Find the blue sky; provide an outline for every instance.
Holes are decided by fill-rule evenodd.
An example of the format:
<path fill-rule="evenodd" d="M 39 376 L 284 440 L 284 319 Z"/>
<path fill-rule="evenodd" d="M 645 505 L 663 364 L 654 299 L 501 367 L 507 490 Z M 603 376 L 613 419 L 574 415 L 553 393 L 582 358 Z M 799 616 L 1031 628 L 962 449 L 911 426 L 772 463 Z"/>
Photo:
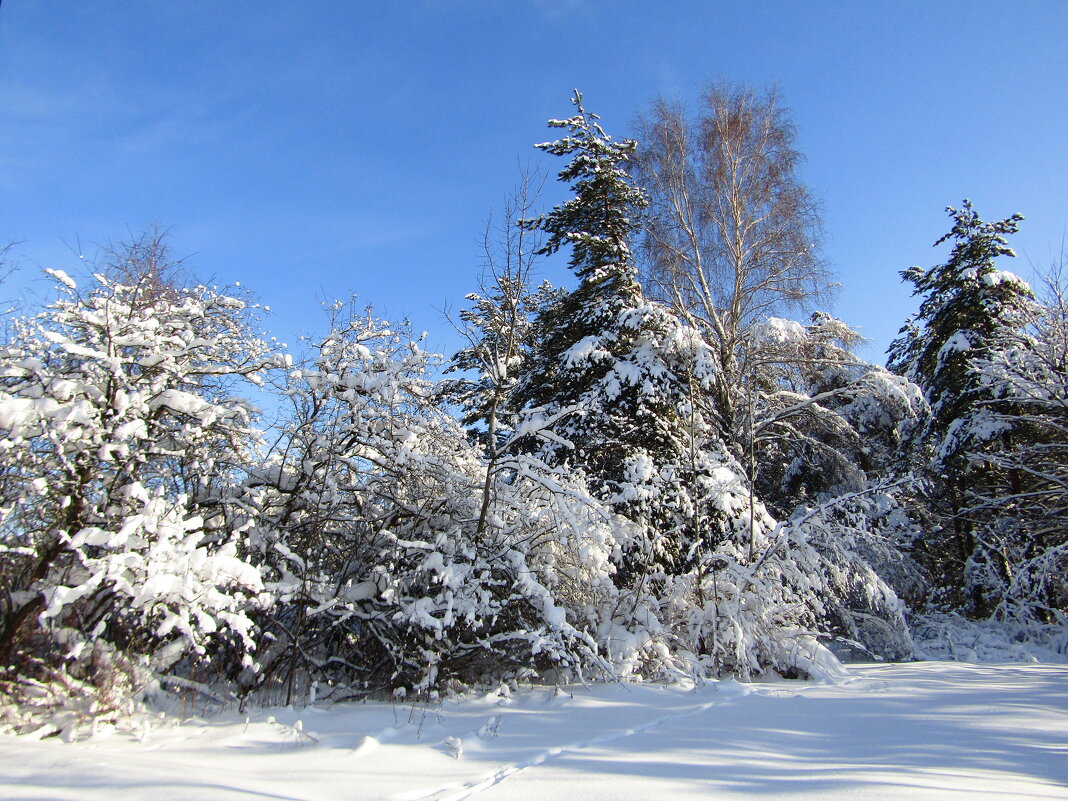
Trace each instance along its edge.
<path fill-rule="evenodd" d="M 277 2 L 5 0 L 0 10 L 0 241 L 14 241 L 19 270 L 3 290 L 8 296 L 39 284 L 37 267 L 77 270 L 77 254 L 155 224 L 171 229 L 171 245 L 197 275 L 223 283 L 239 281 L 273 309 L 268 328 L 284 341 L 321 326 L 320 300 L 356 294 L 388 315 L 409 317 L 441 349 L 456 345 L 439 310 L 459 307 L 479 276 L 479 241 L 488 213 L 501 205 L 527 160 L 555 172 L 561 165 L 531 147 L 551 136 L 544 121 L 569 114 L 570 89 L 578 86 L 611 135 L 627 136 L 634 115 L 658 94 L 690 100 L 712 79 L 763 87 L 776 83 L 797 124 L 806 182 L 824 204 L 825 254 L 843 287 L 833 310 L 873 340 L 865 355 L 876 361 L 915 304 L 897 271 L 943 261 L 948 250 L 930 247 L 950 226 L 943 207 L 970 197 L 986 220 L 1021 212 L 1027 218 L 1013 243 L 1021 258 L 1005 267 L 1027 274 L 1059 255 L 1068 222 L 1067 2 L 632 2 L 541 1 Z M 544 276 L 560 284 L 569 280 L 562 258 L 544 266 Z M 561 197 L 551 186 L 546 204 Z"/>

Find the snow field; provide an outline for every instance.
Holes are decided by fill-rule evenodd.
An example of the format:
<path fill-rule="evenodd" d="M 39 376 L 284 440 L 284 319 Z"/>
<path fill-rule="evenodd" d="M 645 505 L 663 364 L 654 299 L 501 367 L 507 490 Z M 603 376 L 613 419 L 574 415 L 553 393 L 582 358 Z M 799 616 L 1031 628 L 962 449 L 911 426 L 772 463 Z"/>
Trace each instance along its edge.
<path fill-rule="evenodd" d="M 415 801 L 587 799 L 862 799 L 1068 799 L 1068 665 L 974 665 L 932 662 L 849 667 L 847 678 L 833 685 L 783 681 L 748 684 L 726 681 L 694 688 L 620 684 L 568 689 L 533 688 L 450 701 L 438 707 L 381 703 L 262 710 L 176 724 L 157 719 L 140 721 L 129 731 L 101 730 L 89 741 L 72 743 L 7 736 L 0 738 L 0 797 L 21 801 L 127 801 L 149 798 L 159 801 L 278 799 L 313 801 L 380 799 Z"/>

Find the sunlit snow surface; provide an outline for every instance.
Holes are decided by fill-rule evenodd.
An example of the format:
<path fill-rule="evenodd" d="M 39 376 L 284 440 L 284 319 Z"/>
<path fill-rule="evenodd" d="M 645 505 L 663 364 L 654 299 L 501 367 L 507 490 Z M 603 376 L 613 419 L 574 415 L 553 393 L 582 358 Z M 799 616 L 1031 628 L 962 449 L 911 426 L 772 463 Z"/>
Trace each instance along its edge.
<path fill-rule="evenodd" d="M 728 681 L 696 688 L 614 685 L 564 691 L 522 689 L 509 698 L 496 693 L 434 708 L 408 704 L 351 704 L 325 708 L 277 709 L 173 725 L 159 723 L 139 732 L 98 733 L 94 740 L 72 744 L 0 736 L 0 797 L 7 799 L 194 800 L 305 799 L 309 801 L 389 799 L 400 801 L 594 799 L 1018 799 L 1068 799 L 1068 664 L 984 665 L 925 662 L 849 667 L 848 677 L 836 685 L 781 681 L 746 685 Z"/>

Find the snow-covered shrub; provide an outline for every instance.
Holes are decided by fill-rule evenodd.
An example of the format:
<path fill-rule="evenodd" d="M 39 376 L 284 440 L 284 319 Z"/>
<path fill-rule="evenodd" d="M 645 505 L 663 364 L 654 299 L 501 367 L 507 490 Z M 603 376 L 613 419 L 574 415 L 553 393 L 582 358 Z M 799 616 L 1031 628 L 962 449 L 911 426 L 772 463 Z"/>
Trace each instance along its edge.
<path fill-rule="evenodd" d="M 603 577 L 614 541 L 610 521 L 585 497 L 581 485 L 528 459 L 500 461 L 487 486 L 483 454 L 442 406 L 428 374 L 434 359 L 403 329 L 367 316 L 338 314 L 330 334 L 314 345 L 311 359 L 290 373 L 287 392 L 294 413 L 267 468 L 250 481 L 249 498 L 259 511 L 253 533 L 272 572 L 271 587 L 280 600 L 264 625 L 274 639 L 257 671 L 242 678 L 248 685 L 303 688 L 305 682 L 337 682 L 358 692 L 432 692 L 462 684 L 561 668 L 578 673 L 605 666 L 585 626 Z M 486 491 L 493 493 L 488 515 L 481 515 Z"/>
<path fill-rule="evenodd" d="M 1064 345 L 1068 319 L 1060 286 L 1054 285 L 1050 297 L 1034 308 L 1031 324 L 973 362 L 981 384 L 992 395 L 961 423 L 962 436 L 974 444 L 970 456 L 973 470 L 985 479 L 970 487 L 965 499 L 968 517 L 976 520 L 975 547 L 966 566 L 966 580 L 980 591 L 997 619 L 1068 626 L 1068 457 L 1068 361 Z"/>
<path fill-rule="evenodd" d="M 907 623 L 907 608 L 902 599 L 910 599 L 916 606 L 923 600 L 927 587 L 925 576 L 909 554 L 912 541 L 917 535 L 916 525 L 890 489 L 874 485 L 863 491 L 830 499 L 811 509 L 798 511 L 788 523 L 817 555 L 823 584 L 824 612 L 821 628 L 867 658 L 897 661 L 911 657 L 913 649 Z"/>
<path fill-rule="evenodd" d="M 49 633 L 47 647 L 40 651 L 40 656 L 24 656 L 17 672 L 6 672 L 0 676 L 0 734 L 9 730 L 29 734 L 35 738 L 57 735 L 69 740 L 95 730 L 99 725 L 121 723 L 137 710 L 142 699 L 155 685 L 153 672 L 117 650 L 114 646 L 99 638 L 90 641 L 75 629 L 55 629 Z"/>
<path fill-rule="evenodd" d="M 745 390 L 747 395 L 744 431 L 738 436 L 745 446 L 744 458 L 751 458 L 757 492 L 777 515 L 788 518 L 799 508 L 822 502 L 831 497 L 853 493 L 892 472 L 899 439 L 926 416 L 927 408 L 920 388 L 908 380 L 858 358 L 851 350 L 862 338 L 842 321 L 817 311 L 808 325 L 771 317 L 753 326 L 745 346 L 747 362 L 759 375 Z"/>
<path fill-rule="evenodd" d="M 181 289 L 93 276 L 81 291 L 69 276 L 52 271 L 59 297 L 34 317 L 13 322 L 13 333 L 0 354 L 0 575 L 5 591 L 0 602 L 0 665 L 16 669 L 27 660 L 43 659 L 59 672 L 74 656 L 53 641 L 60 631 L 72 630 L 91 641 L 104 641 L 126 655 L 148 658 L 157 670 L 168 669 L 186 654 L 203 655 L 215 643 L 230 639 L 240 650 L 252 647 L 252 628 L 247 612 L 263 588 L 257 571 L 245 559 L 241 531 L 233 527 L 227 506 L 257 439 L 249 403 L 233 396 L 236 380 L 255 380 L 276 361 L 266 344 L 250 333 L 254 309 L 243 301 L 207 287 Z"/>
<path fill-rule="evenodd" d="M 1039 623 L 1033 619 L 1004 619 L 992 618 L 973 620 L 951 612 L 928 612 L 913 619 L 913 630 L 918 658 L 928 660 L 944 660 L 980 663 L 1025 662 L 1068 663 L 1068 631 L 1063 625 Z"/>
<path fill-rule="evenodd" d="M 644 592 L 635 596 L 657 626 L 637 626 L 636 631 L 656 632 L 655 640 L 665 645 L 660 653 L 647 651 L 632 667 L 639 674 L 737 675 L 747 677 L 769 673 L 823 677 L 834 673 L 835 658 L 821 644 L 828 639 L 846 639 L 874 658 L 904 658 L 912 652 L 902 602 L 870 565 L 860 545 L 874 538 L 866 526 L 852 531 L 832 502 L 787 521 L 776 522 L 757 500 L 752 507 L 744 481 L 721 474 L 720 500 L 731 512 L 727 534 L 703 551 L 690 570 L 675 574 L 647 574 Z M 892 546 L 888 541 L 881 548 L 890 553 Z"/>
<path fill-rule="evenodd" d="M 854 428 L 835 410 L 862 372 L 864 366 L 849 349 L 860 337 L 839 320 L 817 312 L 808 326 L 793 320 L 773 317 L 760 320 L 750 326 L 740 347 L 751 378 L 744 387 L 740 385 L 735 438 L 759 495 L 776 515 L 785 517 L 816 496 L 854 491 L 864 482 L 860 459 L 861 442 Z"/>

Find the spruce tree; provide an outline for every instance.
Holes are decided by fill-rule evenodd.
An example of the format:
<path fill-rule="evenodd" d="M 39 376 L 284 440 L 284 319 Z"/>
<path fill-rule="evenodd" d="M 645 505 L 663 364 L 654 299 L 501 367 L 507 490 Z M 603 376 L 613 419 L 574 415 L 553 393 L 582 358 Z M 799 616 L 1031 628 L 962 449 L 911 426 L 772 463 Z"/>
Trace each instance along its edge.
<path fill-rule="evenodd" d="M 961 209 L 947 208 L 955 224 L 935 245 L 953 240 L 953 248 L 947 263 L 927 269 L 913 267 L 901 274 L 923 298 L 918 313 L 907 322 L 890 348 L 890 368 L 920 384 L 930 405 L 930 417 L 903 445 L 909 459 L 926 480 L 923 498 L 941 529 L 928 538 L 929 558 L 935 580 L 943 584 L 952 602 L 962 603 L 959 591 L 966 591 L 968 609 L 975 614 L 984 613 L 986 604 L 978 587 L 967 576 L 981 546 L 978 521 L 969 519 L 970 498 L 994 477 L 995 468 L 982 455 L 1012 434 L 1005 425 L 994 428 L 981 424 L 995 396 L 979 365 L 1016 336 L 1026 321 L 1034 296 L 1027 284 L 1011 273 L 996 269 L 995 259 L 1014 256 L 1005 236 L 1016 232 L 1022 216 L 1015 214 L 999 222 L 985 223 L 966 199 Z"/>
<path fill-rule="evenodd" d="M 960 210 L 947 208 L 954 221 L 952 230 L 936 242 L 936 246 L 954 239 L 953 249 L 947 263 L 928 269 L 914 267 L 902 272 L 903 278 L 915 286 L 914 294 L 924 296 L 918 314 L 910 319 L 890 348 L 889 368 L 917 382 L 925 391 L 931 407 L 931 422 L 925 439 L 935 447 L 935 462 L 949 476 L 957 476 L 966 468 L 964 456 L 968 444 L 954 435 L 971 409 L 989 393 L 972 365 L 1023 326 L 1033 295 L 1028 286 L 1014 275 L 997 269 L 994 260 L 1002 256 L 1015 257 L 1005 237 L 1017 231 L 1022 215 L 1015 214 L 1000 222 L 984 223 L 967 199 Z"/>
<path fill-rule="evenodd" d="M 728 505 L 712 502 L 732 493 L 748 496 L 735 465 L 711 425 L 701 414 L 698 398 L 706 391 L 715 365 L 703 339 L 665 307 L 644 299 L 629 242 L 647 200 L 626 171 L 636 144 L 631 140 L 613 141 L 584 106 L 577 90 L 572 99 L 577 113 L 567 120 L 551 120 L 549 126 L 568 130 L 564 138 L 537 146 L 550 153 L 571 158 L 558 177 L 571 185 L 575 196 L 539 219 L 524 222 L 548 234 L 542 253 L 551 255 L 569 243 L 572 247 L 570 266 L 579 281 L 578 287 L 543 312 L 538 322 L 539 338 L 527 370 L 516 388 L 514 406 L 551 417 L 563 415 L 550 436 L 535 445 L 548 463 L 585 473 L 593 494 L 634 524 L 635 536 L 618 576 L 623 583 L 655 569 L 677 574 L 692 567 L 705 546 L 721 537 Z"/>
<path fill-rule="evenodd" d="M 847 548 L 817 549 L 808 539 L 819 510 L 795 524 L 777 524 L 755 496 L 740 464 L 728 451 L 707 400 L 719 377 L 720 365 L 704 337 L 664 305 L 644 297 L 629 245 L 644 199 L 626 172 L 634 144 L 610 140 L 575 92 L 576 116 L 549 125 L 568 129 L 565 137 L 538 147 L 571 160 L 559 176 L 572 184 L 573 197 L 540 219 L 525 222 L 546 232 L 546 254 L 572 244 L 571 266 L 580 284 L 540 314 L 533 327 L 532 348 L 507 402 L 526 419 L 516 431 L 535 460 L 559 474 L 584 481 L 592 496 L 624 523 L 612 560 L 615 584 L 623 593 L 597 624 L 614 658 L 622 656 L 621 671 L 657 675 L 667 667 L 751 675 L 770 669 L 791 673 L 811 671 L 819 649 L 807 632 L 833 626 L 841 600 L 855 592 L 897 600 L 858 556 Z"/>
<path fill-rule="evenodd" d="M 643 301 L 629 240 L 638 227 L 637 214 L 647 203 L 644 195 L 634 184 L 625 169 L 637 145 L 632 139 L 614 143 L 597 122 L 599 116 L 584 111 L 581 94 L 576 89 L 571 100 L 578 113 L 569 119 L 548 121 L 551 128 L 567 128 L 569 136 L 535 146 L 556 156 L 572 156 L 570 163 L 557 175 L 561 181 L 570 183 L 575 196 L 538 219 L 522 221 L 528 227 L 542 229 L 548 236 L 538 255 L 552 255 L 569 243 L 573 247 L 569 264 L 581 284 L 563 299 L 543 319 L 544 338 L 539 359 L 523 395 L 536 405 L 551 401 L 559 405 L 576 402 L 606 371 L 611 355 L 618 355 L 634 337 L 626 335 L 621 342 L 615 330 L 600 344 L 609 346 L 593 357 L 574 348 L 581 343 L 592 346 L 602 333 L 617 326 L 620 311 L 639 307 Z M 579 361 L 595 363 L 584 369 L 574 369 Z"/>

